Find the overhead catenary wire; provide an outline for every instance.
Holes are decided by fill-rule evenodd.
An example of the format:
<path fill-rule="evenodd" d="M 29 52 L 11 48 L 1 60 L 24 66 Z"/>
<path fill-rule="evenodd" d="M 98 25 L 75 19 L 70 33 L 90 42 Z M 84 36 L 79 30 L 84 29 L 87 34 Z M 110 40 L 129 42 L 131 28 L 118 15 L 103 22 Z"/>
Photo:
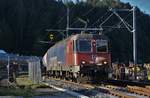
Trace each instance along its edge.
<path fill-rule="evenodd" d="M 51 28 L 53 28 L 63 21 L 65 17 L 66 19 L 67 15 L 66 13 L 65 15 L 61 17 L 62 18 L 58 20 L 60 21 L 56 22 L 56 24 Z M 74 4 L 69 10 L 69 11 L 74 10 L 72 9 L 76 6 Z M 67 7 L 68 7 L 68 6 L 67 5 Z"/>
<path fill-rule="evenodd" d="M 112 32 L 112 29 L 120 29 L 120 28 L 124 29 L 126 28 L 121 26 L 122 21 L 120 21 L 115 24 L 111 26 L 101 26 L 104 28 L 109 28 L 107 29 L 110 33 L 110 29 Z M 131 13 L 130 13 L 124 17 L 124 20 L 126 20 Z"/>
<path fill-rule="evenodd" d="M 127 23 L 127 24 L 131 29 L 132 27 L 129 23 L 130 22 L 132 21 L 131 17 L 130 19 L 128 19 L 128 24 L 127 21 L 123 21 L 126 23 Z M 122 19 L 126 20 L 129 16 L 131 14 L 133 14 L 131 12 Z M 141 17 L 142 17 L 141 13 L 140 15 L 136 17 L 136 21 L 137 20 Z M 117 25 L 121 25 L 122 21 L 119 21 L 117 24 Z M 110 27 L 111 28 L 111 26 L 102 26 L 105 27 Z M 116 25 L 115 23 L 112 27 L 112 28 Z M 119 26 L 122 28 L 125 28 L 123 27 Z"/>
<path fill-rule="evenodd" d="M 108 21 L 111 17 L 112 16 L 113 16 L 113 13 L 111 13 L 111 15 L 110 15 L 106 18 L 107 19 L 103 21 L 99 26 L 100 27 L 102 27 L 103 24 Z"/>
<path fill-rule="evenodd" d="M 58 25 L 60 25 L 60 24 L 64 19 L 66 16 L 68 21 L 68 15 L 67 17 L 68 11 L 69 8 L 69 13 L 75 6 L 74 4 L 71 8 L 70 10 L 68 5 L 66 6 L 67 10 L 67 14 L 64 15 L 52 28 L 52 29 L 47 29 L 45 30 L 49 32 L 50 31 L 62 33 L 60 34 L 63 35 L 63 39 L 66 35 L 63 33 L 68 31 L 67 30 L 68 27 L 69 29 L 68 24 L 67 22 L 67 27 L 66 29 L 53 29 L 54 27 Z M 68 37 L 68 34 L 67 35 Z"/>
<path fill-rule="evenodd" d="M 129 29 L 132 29 L 132 27 L 129 23 L 125 21 L 127 18 L 131 13 L 130 13 L 123 18 L 121 17 L 123 19 L 118 18 L 121 20 L 119 22 L 111 26 L 102 26 L 101 24 L 101 28 L 110 28 L 106 30 L 114 29 L 118 29 L 117 28 L 119 29 L 122 28 L 126 28 L 127 25 Z M 122 19 L 124 21 L 123 25 L 125 22 L 126 26 L 124 27 L 122 27 L 120 26 L 122 22 Z M 110 19 L 107 18 L 106 20 L 108 21 Z M 100 20 L 100 18 L 96 21 L 96 22 Z M 117 14 L 116 16 L 118 17 Z M 109 9 L 109 11 L 110 11 L 110 10 Z M 130 11 L 130 10 L 129 9 L 129 11 Z M 103 20 L 103 22 L 104 22 L 104 21 Z M 92 23 L 92 25 L 93 25 L 93 24 Z"/>
<path fill-rule="evenodd" d="M 117 10 L 113 9 L 115 10 L 111 9 L 109 10 L 113 12 L 112 13 L 109 17 L 105 18 L 107 19 L 103 21 L 99 26 L 101 29 L 102 27 L 102 25 L 108 21 L 111 17 L 113 15 L 117 16 L 124 25 L 128 31 L 133 33 L 133 58 L 134 64 L 137 64 L 137 51 L 136 38 L 137 40 L 136 33 L 136 7 L 134 7 L 130 10 L 128 9 L 124 10 L 123 8 L 123 10 L 121 9 Z M 129 11 L 127 12 L 132 11 L 133 17 L 132 15 L 133 21 L 133 26 L 132 26 L 121 17 L 117 12 L 118 11 Z M 135 80 L 136 78 L 136 69 L 134 73 L 135 75 Z"/>
<path fill-rule="evenodd" d="M 65 15 L 62 17 L 61 18 L 52 28 L 56 27 L 57 25 L 63 21 L 63 19 L 68 15 Z"/>
<path fill-rule="evenodd" d="M 129 14 L 124 17 L 124 20 L 126 20 L 131 13 L 132 15 L 131 11 Z M 122 22 L 120 20 L 117 24 L 117 25 L 121 25 Z M 131 24 L 130 26 L 132 27 Z"/>
<path fill-rule="evenodd" d="M 120 26 L 122 22 L 122 20 L 118 23 L 118 25 L 115 27 L 115 25 L 112 26 L 102 26 L 102 27 L 109 27 L 109 28 L 125 28 Z M 97 23 L 101 20 L 101 18 L 103 18 L 105 15 L 108 14 L 111 10 L 109 10 L 95 22 L 93 23 L 92 26 L 94 25 Z M 88 10 L 88 12 L 85 13 L 84 15 L 81 16 L 85 16 L 87 15 L 95 9 L 95 7 L 92 7 L 90 10 Z M 128 27 L 128 30 L 131 30 L 132 26 L 125 21 L 124 22 L 123 24 L 127 24 L 125 26 Z M 79 21 L 78 19 L 77 19 L 70 25 L 70 27 Z M 64 18 L 66 15 L 61 18 L 61 20 L 59 20 L 59 22 L 57 24 L 59 24 Z M 61 30 L 62 29 L 56 31 L 59 31 L 59 32 L 62 31 L 62 32 L 65 32 L 66 30 Z M 71 9 L 73 9 L 75 7 L 75 5 Z M 110 18 L 112 16 L 112 14 L 108 18 Z M 107 19 L 103 21 L 107 21 Z M 130 10 L 127 10 L 127 11 L 130 11 Z M 119 11 L 119 10 L 116 10 Z M 71 12 L 71 11 L 70 12 Z M 77 17 L 76 17 L 77 18 Z M 108 19 L 109 20 L 109 19 Z M 124 19 L 125 20 L 125 19 Z M 102 23 L 103 24 L 103 23 Z"/>
<path fill-rule="evenodd" d="M 82 15 L 83 17 L 87 15 L 95 9 L 95 7 L 92 7 L 92 8 L 88 10 L 85 14 Z M 68 15 L 64 15 L 53 27 L 53 28 L 57 25 L 63 21 L 63 19 Z M 78 22 L 78 19 L 76 18 L 75 18 L 72 20 L 77 19 L 77 20 L 76 20 L 71 24 L 69 25 L 71 26 Z M 70 13 L 71 11 L 75 6 L 74 4 L 73 6 L 70 10 Z M 51 30 L 53 29 L 48 29 Z M 58 31 L 60 31 L 59 29 Z"/>
<path fill-rule="evenodd" d="M 104 16 L 110 12 L 108 9 L 107 12 L 95 21 L 91 26 L 92 27 L 93 26 L 101 20 Z"/>
<path fill-rule="evenodd" d="M 92 7 L 92 8 L 88 10 L 85 14 L 82 15 L 83 17 L 87 15 L 95 9 L 95 7 Z M 75 20 L 72 24 L 69 26 L 72 26 L 76 23 L 78 22 L 78 18 L 76 21 L 75 19 L 77 18 L 72 19 Z"/>
<path fill-rule="evenodd" d="M 141 17 L 142 17 L 141 13 L 140 15 L 136 17 L 136 21 L 137 20 Z M 128 22 L 131 22 L 132 20 L 133 19 L 129 19 Z"/>
<path fill-rule="evenodd" d="M 108 11 L 102 16 L 95 21 L 91 26 L 91 27 L 98 23 L 98 21 L 99 23 L 101 19 L 110 12 L 110 10 L 106 10 Z M 117 25 L 120 25 L 122 22 L 120 20 L 119 22 L 113 25 L 112 28 L 118 28 L 113 26 Z M 128 14 L 128 15 L 124 17 L 124 20 L 126 20 L 126 19 L 131 13 Z M 111 26 L 101 26 L 103 27 L 107 27 L 111 28 Z"/>
<path fill-rule="evenodd" d="M 114 11 L 113 12 L 121 21 L 130 32 L 132 32 L 132 30 L 128 27 L 127 23 L 128 25 L 127 21 L 126 23 L 122 17 L 121 18 L 119 14 Z"/>
<path fill-rule="evenodd" d="M 82 16 L 86 16 L 87 15 L 95 9 L 95 7 L 92 8 L 87 12 Z"/>
<path fill-rule="evenodd" d="M 109 17 L 103 21 L 100 26 L 101 28 L 97 30 L 103 30 L 103 29 L 101 26 L 107 21 L 108 21 L 114 14 L 113 12 L 111 15 L 109 15 Z M 102 16 L 97 21 L 93 23 L 92 26 L 94 25 L 100 21 L 100 19 L 102 19 L 104 16 L 110 12 L 110 10 L 107 10 L 107 12 Z M 117 27 L 114 25 L 112 26 L 102 26 L 106 28 L 125 28 L 125 27 L 117 26 Z M 130 28 L 128 28 L 128 30 L 133 27 L 125 21 L 124 21 L 124 24 L 126 24 L 126 26 L 130 27 Z M 72 26 L 74 24 L 79 21 L 78 20 L 74 21 L 71 25 Z M 87 14 L 92 11 L 94 8 L 89 10 L 86 14 Z M 122 23 L 122 21 L 119 22 L 118 25 Z M 70 30 L 73 30 L 73 28 L 70 29 Z M 128 17 L 129 14 L 127 16 Z M 76 28 L 77 31 L 77 28 Z M 121 20 L 123 20 L 121 19 Z M 127 27 L 126 27 L 127 28 Z M 79 28 L 78 29 L 79 29 Z M 74 30 L 75 30 L 75 29 Z"/>

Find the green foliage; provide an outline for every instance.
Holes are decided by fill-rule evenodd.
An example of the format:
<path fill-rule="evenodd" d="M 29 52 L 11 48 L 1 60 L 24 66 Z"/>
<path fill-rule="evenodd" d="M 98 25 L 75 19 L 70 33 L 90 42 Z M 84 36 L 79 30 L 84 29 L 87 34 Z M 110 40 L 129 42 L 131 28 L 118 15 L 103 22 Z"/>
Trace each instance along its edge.
<path fill-rule="evenodd" d="M 101 7 L 106 6 L 111 7 L 115 7 L 119 5 L 119 1 L 115 0 L 87 0 L 88 3 L 94 5 L 92 6 L 97 6 Z"/>
<path fill-rule="evenodd" d="M 43 55 L 50 46 L 55 42 L 62 39 L 62 35 L 57 32 L 48 32 L 44 30 L 49 29 L 66 29 L 66 5 L 70 7 L 70 27 L 84 27 L 84 24 L 78 21 L 78 18 L 81 18 L 85 20 L 89 20 L 88 27 L 98 27 L 98 23 L 99 24 L 107 18 L 111 14 L 105 14 L 109 8 L 131 8 L 130 4 L 128 3 L 125 4 L 120 2 L 119 0 L 87 0 L 87 2 L 78 2 L 82 0 L 80 0 L 75 4 L 72 2 L 66 3 L 61 2 L 64 0 L 28 0 L 30 1 L 22 0 L 0 0 L 0 45 L 1 49 L 4 49 L 10 52 L 18 53 L 28 55 Z M 117 30 L 109 29 L 105 29 L 105 33 L 109 36 L 111 45 L 111 50 L 113 61 L 119 60 L 120 61 L 125 61 L 132 60 L 132 34 L 126 30 L 116 29 Z M 149 29 L 150 25 L 150 16 L 141 12 L 138 8 L 137 13 L 137 21 L 138 43 L 138 56 L 139 60 L 146 62 L 150 62 L 150 53 L 149 49 L 150 45 L 149 43 L 150 39 L 150 33 Z M 43 44 L 39 41 L 49 41 L 49 34 L 54 34 L 54 38 L 51 44 Z M 105 25 L 116 24 L 119 20 L 113 16 L 112 19 Z M 132 18 L 130 15 L 128 22 L 132 24 Z M 120 13 L 123 18 L 127 14 Z M 95 23 L 95 21 L 100 18 L 100 20 Z M 70 35 L 75 32 L 69 32 Z"/>
<path fill-rule="evenodd" d="M 11 88 L 7 88 L 1 87 L 0 90 L 0 96 L 22 96 L 27 97 L 36 95 L 31 91 L 33 90 L 30 89 L 19 89 Z"/>

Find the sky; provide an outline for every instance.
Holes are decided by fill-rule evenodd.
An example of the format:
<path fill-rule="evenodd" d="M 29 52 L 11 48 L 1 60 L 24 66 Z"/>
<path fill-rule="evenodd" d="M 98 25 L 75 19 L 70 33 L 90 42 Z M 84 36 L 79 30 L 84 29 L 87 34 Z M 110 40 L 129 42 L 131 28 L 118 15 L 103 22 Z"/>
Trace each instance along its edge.
<path fill-rule="evenodd" d="M 120 0 L 124 2 L 129 2 L 130 4 L 138 7 L 139 8 L 141 8 L 139 9 L 145 12 L 145 13 L 150 14 L 150 0 Z"/>

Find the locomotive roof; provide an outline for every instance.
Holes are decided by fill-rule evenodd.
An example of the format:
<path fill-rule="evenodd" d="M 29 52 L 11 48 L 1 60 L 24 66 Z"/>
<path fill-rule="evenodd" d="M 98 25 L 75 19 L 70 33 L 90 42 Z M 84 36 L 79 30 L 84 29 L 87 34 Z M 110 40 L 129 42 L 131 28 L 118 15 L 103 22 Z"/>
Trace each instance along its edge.
<path fill-rule="evenodd" d="M 108 40 L 108 37 L 104 36 L 106 35 L 93 34 L 77 34 L 73 36 L 71 36 L 72 41 L 73 40 L 82 39 L 92 39 L 90 38 L 97 39 L 104 39 Z"/>
<path fill-rule="evenodd" d="M 92 39 L 90 38 L 97 39 L 103 39 L 108 40 L 108 37 L 104 35 L 94 34 L 74 34 L 76 35 L 72 35 L 69 37 L 56 43 L 54 46 L 58 44 L 62 43 L 70 39 L 72 40 L 83 39 Z"/>
<path fill-rule="evenodd" d="M 90 38 L 97 39 L 103 39 L 108 40 L 108 37 L 104 35 L 94 34 L 74 34 L 76 35 L 71 35 L 71 36 L 65 39 L 58 42 L 54 45 L 52 47 L 58 44 L 65 42 L 70 39 L 72 40 L 83 39 L 92 39 Z"/>
<path fill-rule="evenodd" d="M 58 42 L 54 45 L 52 47 L 62 43 L 66 42 L 66 41 L 71 39 L 71 40 L 84 39 L 92 39 L 90 38 L 95 39 L 103 39 L 108 40 L 108 37 L 104 35 L 94 34 L 74 34 L 76 35 L 71 35 L 71 36 L 65 39 Z"/>

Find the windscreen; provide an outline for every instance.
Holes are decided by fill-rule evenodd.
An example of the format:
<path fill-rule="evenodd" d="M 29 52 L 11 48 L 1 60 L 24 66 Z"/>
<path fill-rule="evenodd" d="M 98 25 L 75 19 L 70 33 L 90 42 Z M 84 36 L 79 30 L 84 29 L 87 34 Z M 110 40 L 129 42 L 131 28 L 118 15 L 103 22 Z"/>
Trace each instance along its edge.
<path fill-rule="evenodd" d="M 108 43 L 107 40 L 97 40 L 96 42 L 96 46 L 97 52 L 107 52 Z"/>
<path fill-rule="evenodd" d="M 81 52 L 91 52 L 91 41 L 89 40 L 79 40 L 78 43 L 78 50 Z"/>

